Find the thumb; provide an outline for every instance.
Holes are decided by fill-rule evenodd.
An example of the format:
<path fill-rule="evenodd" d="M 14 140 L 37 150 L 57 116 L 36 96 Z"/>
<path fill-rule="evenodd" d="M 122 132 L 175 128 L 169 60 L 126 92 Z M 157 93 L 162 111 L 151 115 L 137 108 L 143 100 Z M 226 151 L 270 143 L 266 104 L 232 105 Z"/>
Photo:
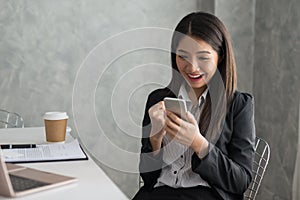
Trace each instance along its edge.
<path fill-rule="evenodd" d="M 187 121 L 195 125 L 197 125 L 198 124 L 196 120 L 192 114 L 192 113 L 188 111 L 186 114 L 186 117 Z"/>

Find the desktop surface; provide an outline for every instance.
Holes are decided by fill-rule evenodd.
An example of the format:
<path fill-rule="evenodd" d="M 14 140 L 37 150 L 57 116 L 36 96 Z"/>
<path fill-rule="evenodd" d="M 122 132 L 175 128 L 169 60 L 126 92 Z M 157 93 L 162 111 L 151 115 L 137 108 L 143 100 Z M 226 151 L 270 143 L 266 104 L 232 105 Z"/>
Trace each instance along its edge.
<path fill-rule="evenodd" d="M 20 165 L 37 169 L 74 177 L 78 179 L 77 183 L 72 184 L 30 195 L 19 198 L 17 199 L 26 200 L 70 199 L 74 200 L 91 199 L 104 199 L 117 200 L 128 199 L 125 195 L 113 182 L 96 163 L 92 159 L 90 155 L 88 160 L 79 161 L 53 162 L 29 163 Z M 45 136 L 44 127 L 35 127 L 31 128 L 22 128 L 0 129 L 0 139 L 1 143 L 36 143 L 38 144 L 45 143 Z M 70 135 L 67 135 L 67 142 L 73 139 Z M 11 199 L 0 196 L 0 200 L 5 199 Z"/>

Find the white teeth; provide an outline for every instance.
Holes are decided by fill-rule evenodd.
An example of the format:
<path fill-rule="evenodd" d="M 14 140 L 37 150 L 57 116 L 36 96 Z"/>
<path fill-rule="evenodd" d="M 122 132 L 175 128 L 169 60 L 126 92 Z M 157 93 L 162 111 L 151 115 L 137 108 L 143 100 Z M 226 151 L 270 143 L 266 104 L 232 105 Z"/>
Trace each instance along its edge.
<path fill-rule="evenodd" d="M 198 78 L 202 76 L 201 74 L 194 75 L 190 74 L 188 74 L 189 77 L 194 78 Z"/>

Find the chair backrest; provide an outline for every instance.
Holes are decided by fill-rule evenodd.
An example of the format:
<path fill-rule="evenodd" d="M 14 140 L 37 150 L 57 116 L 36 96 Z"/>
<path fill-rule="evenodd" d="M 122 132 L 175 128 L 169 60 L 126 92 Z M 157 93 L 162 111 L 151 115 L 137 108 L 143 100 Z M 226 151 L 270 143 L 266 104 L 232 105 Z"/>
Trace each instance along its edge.
<path fill-rule="evenodd" d="M 254 200 L 256 196 L 262 181 L 264 174 L 268 164 L 270 155 L 270 148 L 267 142 L 264 140 L 258 137 L 256 137 L 255 151 L 255 155 L 253 165 L 252 175 L 253 174 L 252 180 L 248 188 L 244 194 L 244 199 L 247 200 Z"/>
<path fill-rule="evenodd" d="M 0 128 L 24 128 L 24 123 L 23 119 L 19 114 L 0 109 Z"/>

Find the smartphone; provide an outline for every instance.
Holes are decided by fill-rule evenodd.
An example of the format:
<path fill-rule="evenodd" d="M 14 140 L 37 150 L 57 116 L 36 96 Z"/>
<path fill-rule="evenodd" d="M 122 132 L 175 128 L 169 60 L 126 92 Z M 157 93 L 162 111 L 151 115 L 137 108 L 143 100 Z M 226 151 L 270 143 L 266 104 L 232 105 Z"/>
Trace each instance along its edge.
<path fill-rule="evenodd" d="M 165 108 L 170 111 L 177 115 L 183 119 L 186 120 L 186 116 L 187 110 L 186 101 L 182 99 L 166 97 L 164 99 Z"/>

